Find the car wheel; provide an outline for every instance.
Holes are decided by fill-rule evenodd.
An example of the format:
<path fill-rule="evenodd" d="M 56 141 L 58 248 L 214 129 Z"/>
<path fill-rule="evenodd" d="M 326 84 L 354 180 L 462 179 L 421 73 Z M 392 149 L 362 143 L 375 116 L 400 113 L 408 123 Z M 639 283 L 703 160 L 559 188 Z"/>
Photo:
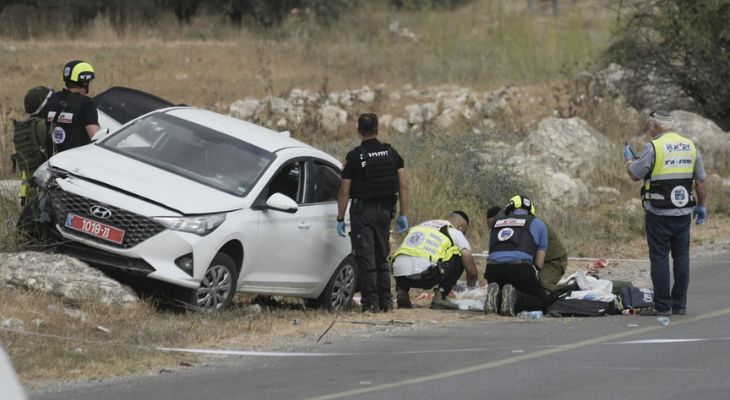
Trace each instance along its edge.
<path fill-rule="evenodd" d="M 351 304 L 352 298 L 357 288 L 357 267 L 353 256 L 348 256 L 338 266 L 318 300 L 320 305 L 327 310 L 331 312 L 335 312 L 348 310 Z"/>
<path fill-rule="evenodd" d="M 193 304 L 196 309 L 203 311 L 217 311 L 229 307 L 235 294 L 238 275 L 238 271 L 232 258 L 228 255 L 224 253 L 218 253 L 212 260 L 203 277 L 198 288 L 193 291 Z"/>

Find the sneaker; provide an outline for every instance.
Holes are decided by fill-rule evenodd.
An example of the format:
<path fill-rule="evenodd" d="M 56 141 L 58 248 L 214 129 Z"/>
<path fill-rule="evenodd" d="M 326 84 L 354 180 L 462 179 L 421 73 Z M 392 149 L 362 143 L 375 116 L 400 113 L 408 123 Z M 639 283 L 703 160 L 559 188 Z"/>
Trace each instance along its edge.
<path fill-rule="evenodd" d="M 673 309 L 672 312 L 673 315 L 686 315 L 686 309 Z"/>
<path fill-rule="evenodd" d="M 412 308 L 412 304 L 410 298 L 408 290 L 400 288 L 397 288 L 397 293 L 396 297 L 397 305 L 399 309 L 408 309 Z"/>
<path fill-rule="evenodd" d="M 458 310 L 459 306 L 451 302 L 447 299 L 443 297 L 438 289 L 434 289 L 434 296 L 430 305 L 430 309 L 451 310 Z"/>
<path fill-rule="evenodd" d="M 507 316 L 516 316 L 517 291 L 511 284 L 507 284 L 502 287 L 501 303 L 500 308 L 500 315 Z"/>
<path fill-rule="evenodd" d="M 499 286 L 496 282 L 488 283 L 486 297 L 484 305 L 484 314 L 497 314 L 499 311 L 499 300 L 500 290 Z"/>

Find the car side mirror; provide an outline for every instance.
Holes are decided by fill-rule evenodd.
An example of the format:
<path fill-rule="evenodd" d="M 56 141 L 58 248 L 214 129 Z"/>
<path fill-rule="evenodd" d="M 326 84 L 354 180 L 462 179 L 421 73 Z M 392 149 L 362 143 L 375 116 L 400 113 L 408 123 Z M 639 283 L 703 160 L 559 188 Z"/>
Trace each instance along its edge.
<path fill-rule="evenodd" d="M 295 213 L 298 209 L 298 204 L 294 200 L 287 196 L 278 192 L 271 195 L 266 202 L 266 207 L 276 210 L 291 213 Z"/>

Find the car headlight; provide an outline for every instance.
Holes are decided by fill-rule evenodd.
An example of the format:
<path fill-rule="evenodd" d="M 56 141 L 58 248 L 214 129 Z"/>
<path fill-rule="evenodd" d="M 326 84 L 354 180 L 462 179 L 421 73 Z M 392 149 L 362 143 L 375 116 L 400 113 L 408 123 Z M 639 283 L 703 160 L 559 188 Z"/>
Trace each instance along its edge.
<path fill-rule="evenodd" d="M 32 181 L 38 186 L 42 188 L 47 188 L 48 183 L 50 182 L 53 176 L 48 160 L 41 165 L 41 166 L 37 168 L 32 177 Z"/>
<path fill-rule="evenodd" d="M 153 219 L 169 229 L 179 231 L 193 233 L 202 236 L 204 236 L 212 232 L 224 222 L 226 218 L 226 213 L 219 213 L 217 214 L 212 214 L 187 217 L 154 217 Z"/>

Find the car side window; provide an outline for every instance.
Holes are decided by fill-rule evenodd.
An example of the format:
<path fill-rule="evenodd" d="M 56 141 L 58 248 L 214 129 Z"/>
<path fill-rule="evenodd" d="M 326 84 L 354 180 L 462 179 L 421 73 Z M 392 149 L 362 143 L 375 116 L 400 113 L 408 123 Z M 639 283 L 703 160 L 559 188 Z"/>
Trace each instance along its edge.
<path fill-rule="evenodd" d="M 267 198 L 276 193 L 281 193 L 296 201 L 298 204 L 302 204 L 302 198 L 301 194 L 302 190 L 303 161 L 296 161 L 284 166 L 273 178 L 269 184 Z"/>
<path fill-rule="evenodd" d="M 316 161 L 312 161 L 307 164 L 307 177 L 305 195 L 305 203 L 309 204 L 326 202 L 337 201 L 340 182 L 340 173 L 334 168 L 324 163 Z"/>

